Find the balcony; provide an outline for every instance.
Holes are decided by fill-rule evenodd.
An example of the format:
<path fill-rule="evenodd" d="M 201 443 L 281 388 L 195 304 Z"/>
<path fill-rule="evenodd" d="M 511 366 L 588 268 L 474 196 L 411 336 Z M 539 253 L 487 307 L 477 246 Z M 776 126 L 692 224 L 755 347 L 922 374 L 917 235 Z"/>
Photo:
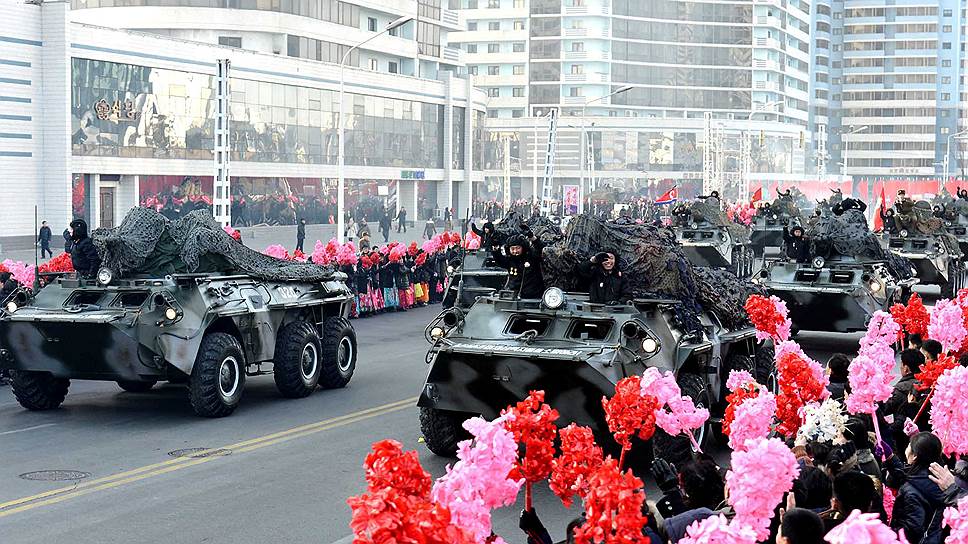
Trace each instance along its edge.
<path fill-rule="evenodd" d="M 462 24 L 459 12 L 444 7 L 441 11 L 441 22 L 446 26 L 450 27 L 455 30 L 464 30 L 466 27 Z"/>
<path fill-rule="evenodd" d="M 780 65 L 777 61 L 768 59 L 766 60 L 754 59 L 752 62 L 752 67 L 755 69 L 769 70 L 776 71 L 782 71 Z"/>
<path fill-rule="evenodd" d="M 775 49 L 785 49 L 782 43 L 777 40 L 773 38 L 754 38 L 754 47 L 763 47 Z"/>
<path fill-rule="evenodd" d="M 753 90 L 772 91 L 780 91 L 781 88 L 778 82 L 768 81 L 754 81 L 753 84 Z"/>
<path fill-rule="evenodd" d="M 462 61 L 463 52 L 460 48 L 447 47 L 442 48 L 442 53 L 441 57 L 443 61 L 454 64 L 460 64 Z"/>
<path fill-rule="evenodd" d="M 598 73 L 584 74 L 586 73 L 576 74 L 563 74 L 560 80 L 564 83 L 607 83 L 608 79 L 606 74 Z"/>
<path fill-rule="evenodd" d="M 566 51 L 562 53 L 563 59 L 567 61 L 578 60 L 587 60 L 591 61 L 606 60 L 610 59 L 610 53 L 606 51 Z"/>
<path fill-rule="evenodd" d="M 574 16 L 578 15 L 583 16 L 607 16 L 611 14 L 610 6 L 606 5 L 599 6 L 564 6 L 562 9 L 562 15 L 567 16 Z"/>

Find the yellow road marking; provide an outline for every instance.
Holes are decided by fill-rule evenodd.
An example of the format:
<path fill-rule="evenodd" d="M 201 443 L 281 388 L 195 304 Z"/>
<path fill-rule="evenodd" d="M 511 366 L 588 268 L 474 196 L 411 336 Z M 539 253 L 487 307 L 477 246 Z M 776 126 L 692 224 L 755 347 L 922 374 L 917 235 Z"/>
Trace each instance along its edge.
<path fill-rule="evenodd" d="M 6 502 L 0 504 L 0 518 L 16 513 L 47 505 L 58 503 L 68 499 L 142 480 L 221 458 L 217 455 L 208 457 L 186 457 L 173 459 L 92 480 L 73 486 L 60 488 Z M 400 401 L 309 424 L 299 426 L 282 431 L 217 448 L 211 448 L 195 455 L 200 455 L 220 449 L 226 449 L 236 453 L 245 453 L 293 439 L 340 427 L 398 411 L 414 405 L 417 397 Z"/>

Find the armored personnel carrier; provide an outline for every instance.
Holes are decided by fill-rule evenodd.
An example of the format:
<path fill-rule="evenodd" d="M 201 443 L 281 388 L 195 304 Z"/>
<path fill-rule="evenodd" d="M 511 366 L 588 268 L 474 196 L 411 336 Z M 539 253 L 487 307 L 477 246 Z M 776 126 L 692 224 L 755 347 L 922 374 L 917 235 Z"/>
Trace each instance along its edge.
<path fill-rule="evenodd" d="M 777 191 L 777 198 L 759 207 L 751 225 L 750 239 L 752 248 L 756 257 L 763 257 L 767 247 L 778 248 L 783 245 L 783 229 L 804 225 L 804 220 L 795 193 L 791 190 L 784 192 Z"/>
<path fill-rule="evenodd" d="M 797 330 L 810 330 L 834 332 L 851 332 L 865 330 L 870 316 L 877 310 L 887 311 L 893 303 L 906 301 L 912 286 L 918 282 L 913 276 L 912 265 L 905 259 L 894 256 L 882 248 L 874 234 L 869 231 L 863 211 L 854 207 L 854 199 L 844 199 L 850 203 L 846 210 L 840 202 L 831 207 L 821 204 L 822 215 L 813 218 L 805 232 L 810 245 L 810 259 L 806 262 L 797 262 L 786 258 L 768 259 L 753 281 L 761 285 L 787 303 L 793 327 Z"/>
<path fill-rule="evenodd" d="M 669 230 L 643 225 L 609 223 L 586 216 L 579 216 L 570 222 L 564 241 L 543 251 L 544 271 L 548 288 L 541 300 L 522 300 L 503 290 L 482 298 L 466 312 L 456 307 L 445 311 L 427 326 L 429 374 L 419 400 L 421 428 L 429 449 L 439 455 L 454 455 L 457 442 L 465 437 L 460 423 L 472 415 L 497 416 L 501 409 L 526 397 L 531 390 L 545 390 L 547 401 L 562 414 L 561 421 L 592 426 L 602 443 L 611 444 L 602 408 L 601 397 L 614 395 L 614 384 L 624 377 L 643 373 L 649 366 L 676 373 L 682 392 L 712 412 L 716 422 L 724 410 L 725 381 L 731 369 L 750 371 L 767 384 L 774 374 L 772 349 L 757 342 L 754 329 L 747 322 L 741 305 L 755 288 L 725 271 L 697 269 L 687 262 Z M 611 305 L 592 303 L 573 272 L 575 265 L 600 251 L 615 252 L 629 282 L 630 300 Z M 678 460 L 689 454 L 686 437 L 670 437 L 659 431 L 652 443 L 660 455 Z M 706 427 L 695 434 L 700 443 L 708 436 Z"/>
<path fill-rule="evenodd" d="M 54 409 L 65 400 L 71 380 L 114 380 L 125 392 L 146 392 L 159 382 L 186 383 L 194 412 L 203 417 L 229 416 L 241 402 L 246 377 L 271 373 L 282 397 L 306 397 L 318 387 L 339 388 L 349 383 L 356 366 L 356 335 L 347 318 L 351 296 L 342 274 L 327 267 L 278 260 L 250 250 L 224 232 L 206 212 L 198 211 L 172 223 L 152 210 L 133 209 L 117 229 L 94 232 L 93 238 L 104 263 L 95 278 L 59 277 L 31 297 L 23 292 L 0 312 L 0 367 L 10 371 L 13 393 L 23 407 L 33 410 Z"/>
<path fill-rule="evenodd" d="M 942 298 L 952 298 L 959 289 L 968 285 L 968 274 L 963 263 L 964 257 L 957 238 L 947 232 L 944 217 L 935 217 L 935 211 L 931 203 L 922 200 L 915 202 L 908 198 L 900 198 L 895 202 L 894 227 L 888 232 L 887 243 L 891 253 L 907 259 L 913 264 L 920 284 L 925 285 L 939 285 Z M 943 215 L 944 209 L 938 206 L 939 215 Z"/>
<path fill-rule="evenodd" d="M 727 269 L 740 277 L 750 277 L 754 269 L 754 252 L 751 243 L 749 229 L 728 219 L 717 196 L 706 198 L 678 205 L 672 212 L 677 241 L 681 244 L 683 251 L 690 263 L 696 266 Z"/>
<path fill-rule="evenodd" d="M 478 298 L 492 294 L 504 286 L 507 280 L 507 271 L 495 265 L 486 250 L 475 250 L 459 253 L 448 261 L 445 295 L 442 301 L 443 308 L 447 309 L 455 306 L 465 310 L 475 303 Z"/>
<path fill-rule="evenodd" d="M 944 189 L 931 203 L 935 206 L 941 206 L 943 210 L 944 227 L 948 234 L 952 235 L 958 242 L 963 259 L 968 259 L 968 191 L 959 187 L 957 191 L 957 198 L 953 197 Z"/>

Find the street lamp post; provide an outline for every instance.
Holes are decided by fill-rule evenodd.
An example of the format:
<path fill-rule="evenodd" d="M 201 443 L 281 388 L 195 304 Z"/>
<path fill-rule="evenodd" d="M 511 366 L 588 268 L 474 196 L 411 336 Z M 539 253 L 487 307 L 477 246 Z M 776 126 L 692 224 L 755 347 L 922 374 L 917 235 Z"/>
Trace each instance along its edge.
<path fill-rule="evenodd" d="M 337 190 L 337 240 L 340 244 L 344 243 L 345 229 L 345 181 L 344 177 L 345 145 L 344 135 L 345 131 L 345 106 L 344 102 L 345 92 L 345 63 L 351 53 L 379 36 L 392 31 L 415 19 L 410 16 L 404 16 L 388 24 L 384 29 L 351 47 L 345 52 L 341 58 L 339 66 L 339 109 L 337 133 L 338 147 L 337 176 L 338 185 Z"/>
<path fill-rule="evenodd" d="M 783 104 L 783 100 L 756 104 L 762 104 L 761 108 L 751 112 L 748 118 L 748 128 L 743 137 L 746 154 L 743 158 L 743 162 L 745 173 L 745 179 L 742 180 L 743 186 L 739 193 L 740 201 L 748 201 L 748 197 L 752 166 L 752 149 L 753 129 L 751 123 L 755 115 L 760 113 L 765 114 L 770 113 L 771 108 L 779 117 L 779 110 L 774 108 Z"/>
<path fill-rule="evenodd" d="M 634 86 L 626 85 L 610 93 L 583 103 L 582 107 L 580 129 L 580 147 L 579 151 L 580 167 L 579 200 L 579 213 L 584 213 L 585 182 L 585 164 L 587 160 L 586 153 L 587 153 L 586 132 L 586 108 L 592 104 L 631 90 Z"/>
<path fill-rule="evenodd" d="M 939 186 L 939 193 L 949 178 L 950 173 L 949 160 L 951 143 L 952 139 L 957 139 L 962 136 L 968 134 L 968 128 L 959 132 L 951 134 L 947 137 L 947 141 L 945 149 L 945 154 L 943 158 L 943 177 Z"/>

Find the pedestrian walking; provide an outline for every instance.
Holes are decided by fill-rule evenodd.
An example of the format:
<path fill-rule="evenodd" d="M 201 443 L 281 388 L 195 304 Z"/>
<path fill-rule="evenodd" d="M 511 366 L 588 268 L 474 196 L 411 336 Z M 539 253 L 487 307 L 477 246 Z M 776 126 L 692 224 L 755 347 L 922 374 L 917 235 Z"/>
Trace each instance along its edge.
<path fill-rule="evenodd" d="M 50 248 L 50 244 L 52 237 L 52 232 L 46 221 L 43 221 L 38 234 L 38 239 L 41 249 L 41 259 L 51 257 L 54 255 L 53 254 Z"/>
<path fill-rule="evenodd" d="M 423 233 L 423 237 L 428 240 L 432 239 L 436 233 L 436 229 L 434 221 L 432 219 L 428 219 L 426 223 L 425 228 Z"/>
<path fill-rule="evenodd" d="M 385 209 L 380 219 L 380 223 L 379 228 L 382 234 L 384 239 L 384 243 L 388 243 L 388 240 L 391 227 L 391 219 L 388 211 Z"/>
<path fill-rule="evenodd" d="M 397 233 L 403 232 L 406 233 L 407 231 L 407 224 L 406 220 L 407 216 L 407 212 L 405 207 L 401 207 L 397 214 L 396 218 L 398 222 L 397 229 Z"/>
<path fill-rule="evenodd" d="M 70 254 L 73 248 L 74 244 L 72 237 L 72 230 L 70 226 L 69 226 L 64 230 L 62 235 L 64 239 L 64 252 Z"/>
<path fill-rule="evenodd" d="M 297 228 L 297 239 L 296 250 L 304 253 L 304 243 L 306 235 L 306 222 L 304 218 L 300 218 Z"/>

